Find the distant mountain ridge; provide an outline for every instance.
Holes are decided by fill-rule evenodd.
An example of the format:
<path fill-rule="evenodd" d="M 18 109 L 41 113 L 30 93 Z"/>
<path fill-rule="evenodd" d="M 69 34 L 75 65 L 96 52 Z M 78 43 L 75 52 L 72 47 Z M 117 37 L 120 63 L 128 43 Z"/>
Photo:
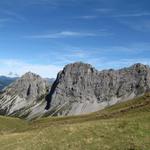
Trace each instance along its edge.
<path fill-rule="evenodd" d="M 0 91 L 10 84 L 18 79 L 18 77 L 10 77 L 4 76 L 0 76 Z"/>
<path fill-rule="evenodd" d="M 55 80 L 55 78 L 43 78 L 49 82 L 49 84 L 53 84 Z"/>

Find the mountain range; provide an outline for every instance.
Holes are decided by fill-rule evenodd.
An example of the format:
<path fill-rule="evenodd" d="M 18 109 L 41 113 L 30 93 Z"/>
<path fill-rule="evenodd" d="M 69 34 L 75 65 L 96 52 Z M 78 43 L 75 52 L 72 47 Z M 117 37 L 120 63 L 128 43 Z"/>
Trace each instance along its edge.
<path fill-rule="evenodd" d="M 0 91 L 7 86 L 13 82 L 19 78 L 17 77 L 10 77 L 4 76 L 0 76 Z"/>
<path fill-rule="evenodd" d="M 0 95 L 0 114 L 2 115 L 13 116 L 30 120 L 44 116 L 68 116 L 73 115 L 84 114 L 97 111 L 103 109 L 107 107 L 145 94 L 150 91 L 150 67 L 146 65 L 140 64 L 135 64 L 127 68 L 116 70 L 111 69 L 99 71 L 97 70 L 89 64 L 86 64 L 81 62 L 77 62 L 72 64 L 66 65 L 63 70 L 59 72 L 55 81 L 50 83 L 49 80 L 41 78 L 40 76 L 30 72 L 27 73 L 20 78 L 19 78 L 3 90 Z"/>

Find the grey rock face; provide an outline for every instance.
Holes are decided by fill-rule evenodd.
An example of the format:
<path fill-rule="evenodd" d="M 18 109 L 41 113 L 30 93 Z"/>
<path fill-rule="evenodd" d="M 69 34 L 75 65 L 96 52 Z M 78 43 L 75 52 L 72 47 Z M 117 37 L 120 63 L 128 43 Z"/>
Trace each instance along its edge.
<path fill-rule="evenodd" d="M 39 76 L 35 74 L 28 72 L 20 78 L 15 82 L 10 85 L 1 92 L 0 97 L 0 114 L 2 115 L 6 115 L 20 117 L 31 119 L 38 117 L 44 113 L 44 109 L 46 104 L 45 100 L 45 96 L 48 91 L 50 87 L 49 83 L 45 80 L 43 79 Z"/>
<path fill-rule="evenodd" d="M 108 70 L 98 71 L 90 65 L 79 62 L 80 63 L 76 63 L 68 65 L 59 73 L 55 82 L 54 83 L 48 96 L 46 97 L 47 103 L 46 109 L 48 109 L 51 115 L 71 115 L 82 114 L 96 111 L 102 109 L 106 107 L 114 104 L 118 102 L 125 101 L 143 94 L 146 92 L 150 91 L 150 70 L 149 66 L 144 65 L 140 64 L 136 64 L 128 68 L 124 68 L 119 70 Z"/>

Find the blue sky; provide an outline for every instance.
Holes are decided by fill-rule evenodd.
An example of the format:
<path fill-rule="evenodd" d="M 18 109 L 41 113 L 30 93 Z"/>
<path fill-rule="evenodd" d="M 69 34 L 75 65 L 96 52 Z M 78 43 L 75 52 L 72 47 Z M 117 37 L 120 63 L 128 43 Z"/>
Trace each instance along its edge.
<path fill-rule="evenodd" d="M 115 68 L 115 69 L 130 65 L 134 63 L 139 63 L 150 64 L 150 0 L 72 0 L 0 0 L 0 75 L 7 75 L 11 72 L 15 74 L 21 75 L 28 71 L 34 72 L 44 77 L 55 77 L 58 71 L 62 69 L 66 64 L 78 61 L 82 61 L 86 63 L 89 63 L 99 70 L 111 68 Z"/>

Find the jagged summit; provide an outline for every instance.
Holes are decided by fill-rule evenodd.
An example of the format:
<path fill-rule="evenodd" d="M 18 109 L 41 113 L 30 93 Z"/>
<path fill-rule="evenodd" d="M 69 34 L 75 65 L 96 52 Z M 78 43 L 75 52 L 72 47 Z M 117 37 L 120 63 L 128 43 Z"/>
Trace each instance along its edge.
<path fill-rule="evenodd" d="M 33 77 L 37 78 L 41 78 L 39 75 L 29 71 L 30 72 L 28 72 L 21 76 L 23 77 L 20 78 L 33 78 Z"/>
<path fill-rule="evenodd" d="M 66 81 L 68 77 L 68 80 L 70 75 L 73 76 L 80 76 L 80 74 L 87 74 L 92 71 L 93 72 L 97 70 L 90 64 L 85 63 L 81 62 L 74 62 L 76 63 L 72 63 L 65 66 L 63 70 L 58 73 L 58 76 L 63 76 L 65 73 L 66 79 Z"/>
<path fill-rule="evenodd" d="M 13 83 L 5 89 L 6 93 L 9 89 L 9 91 L 12 91 L 12 93 L 16 93 L 20 95 L 22 98 L 26 98 L 28 96 L 35 97 L 39 94 L 43 93 L 48 85 L 48 82 L 38 75 L 37 75 L 33 73 L 29 72 L 27 73 L 26 73 L 15 82 Z M 30 93 L 31 94 L 26 94 L 26 93 Z M 30 92 L 25 92 L 28 91 Z"/>
<path fill-rule="evenodd" d="M 79 66 L 77 67 L 81 66 L 85 66 L 92 67 L 92 65 L 87 63 L 85 63 L 81 61 L 80 62 L 76 62 L 68 64 L 64 67 L 64 69 L 70 67 L 72 67 Z"/>
<path fill-rule="evenodd" d="M 145 69 L 149 68 L 149 66 L 141 63 L 137 63 L 133 65 L 129 68 L 140 69 Z"/>
<path fill-rule="evenodd" d="M 95 69 L 96 68 L 91 65 L 92 64 L 85 63 L 81 61 L 77 62 L 76 62 L 66 65 L 63 70 L 64 72 L 67 71 L 72 71 L 69 69 L 80 69 L 78 70 L 87 69 L 91 69 L 95 71 L 101 72 L 116 71 L 127 69 L 146 69 L 150 68 L 149 65 L 146 65 L 141 63 L 137 63 L 132 65 L 128 67 L 123 68 L 118 70 L 112 68 L 110 69 L 100 70 L 102 71 Z"/>

